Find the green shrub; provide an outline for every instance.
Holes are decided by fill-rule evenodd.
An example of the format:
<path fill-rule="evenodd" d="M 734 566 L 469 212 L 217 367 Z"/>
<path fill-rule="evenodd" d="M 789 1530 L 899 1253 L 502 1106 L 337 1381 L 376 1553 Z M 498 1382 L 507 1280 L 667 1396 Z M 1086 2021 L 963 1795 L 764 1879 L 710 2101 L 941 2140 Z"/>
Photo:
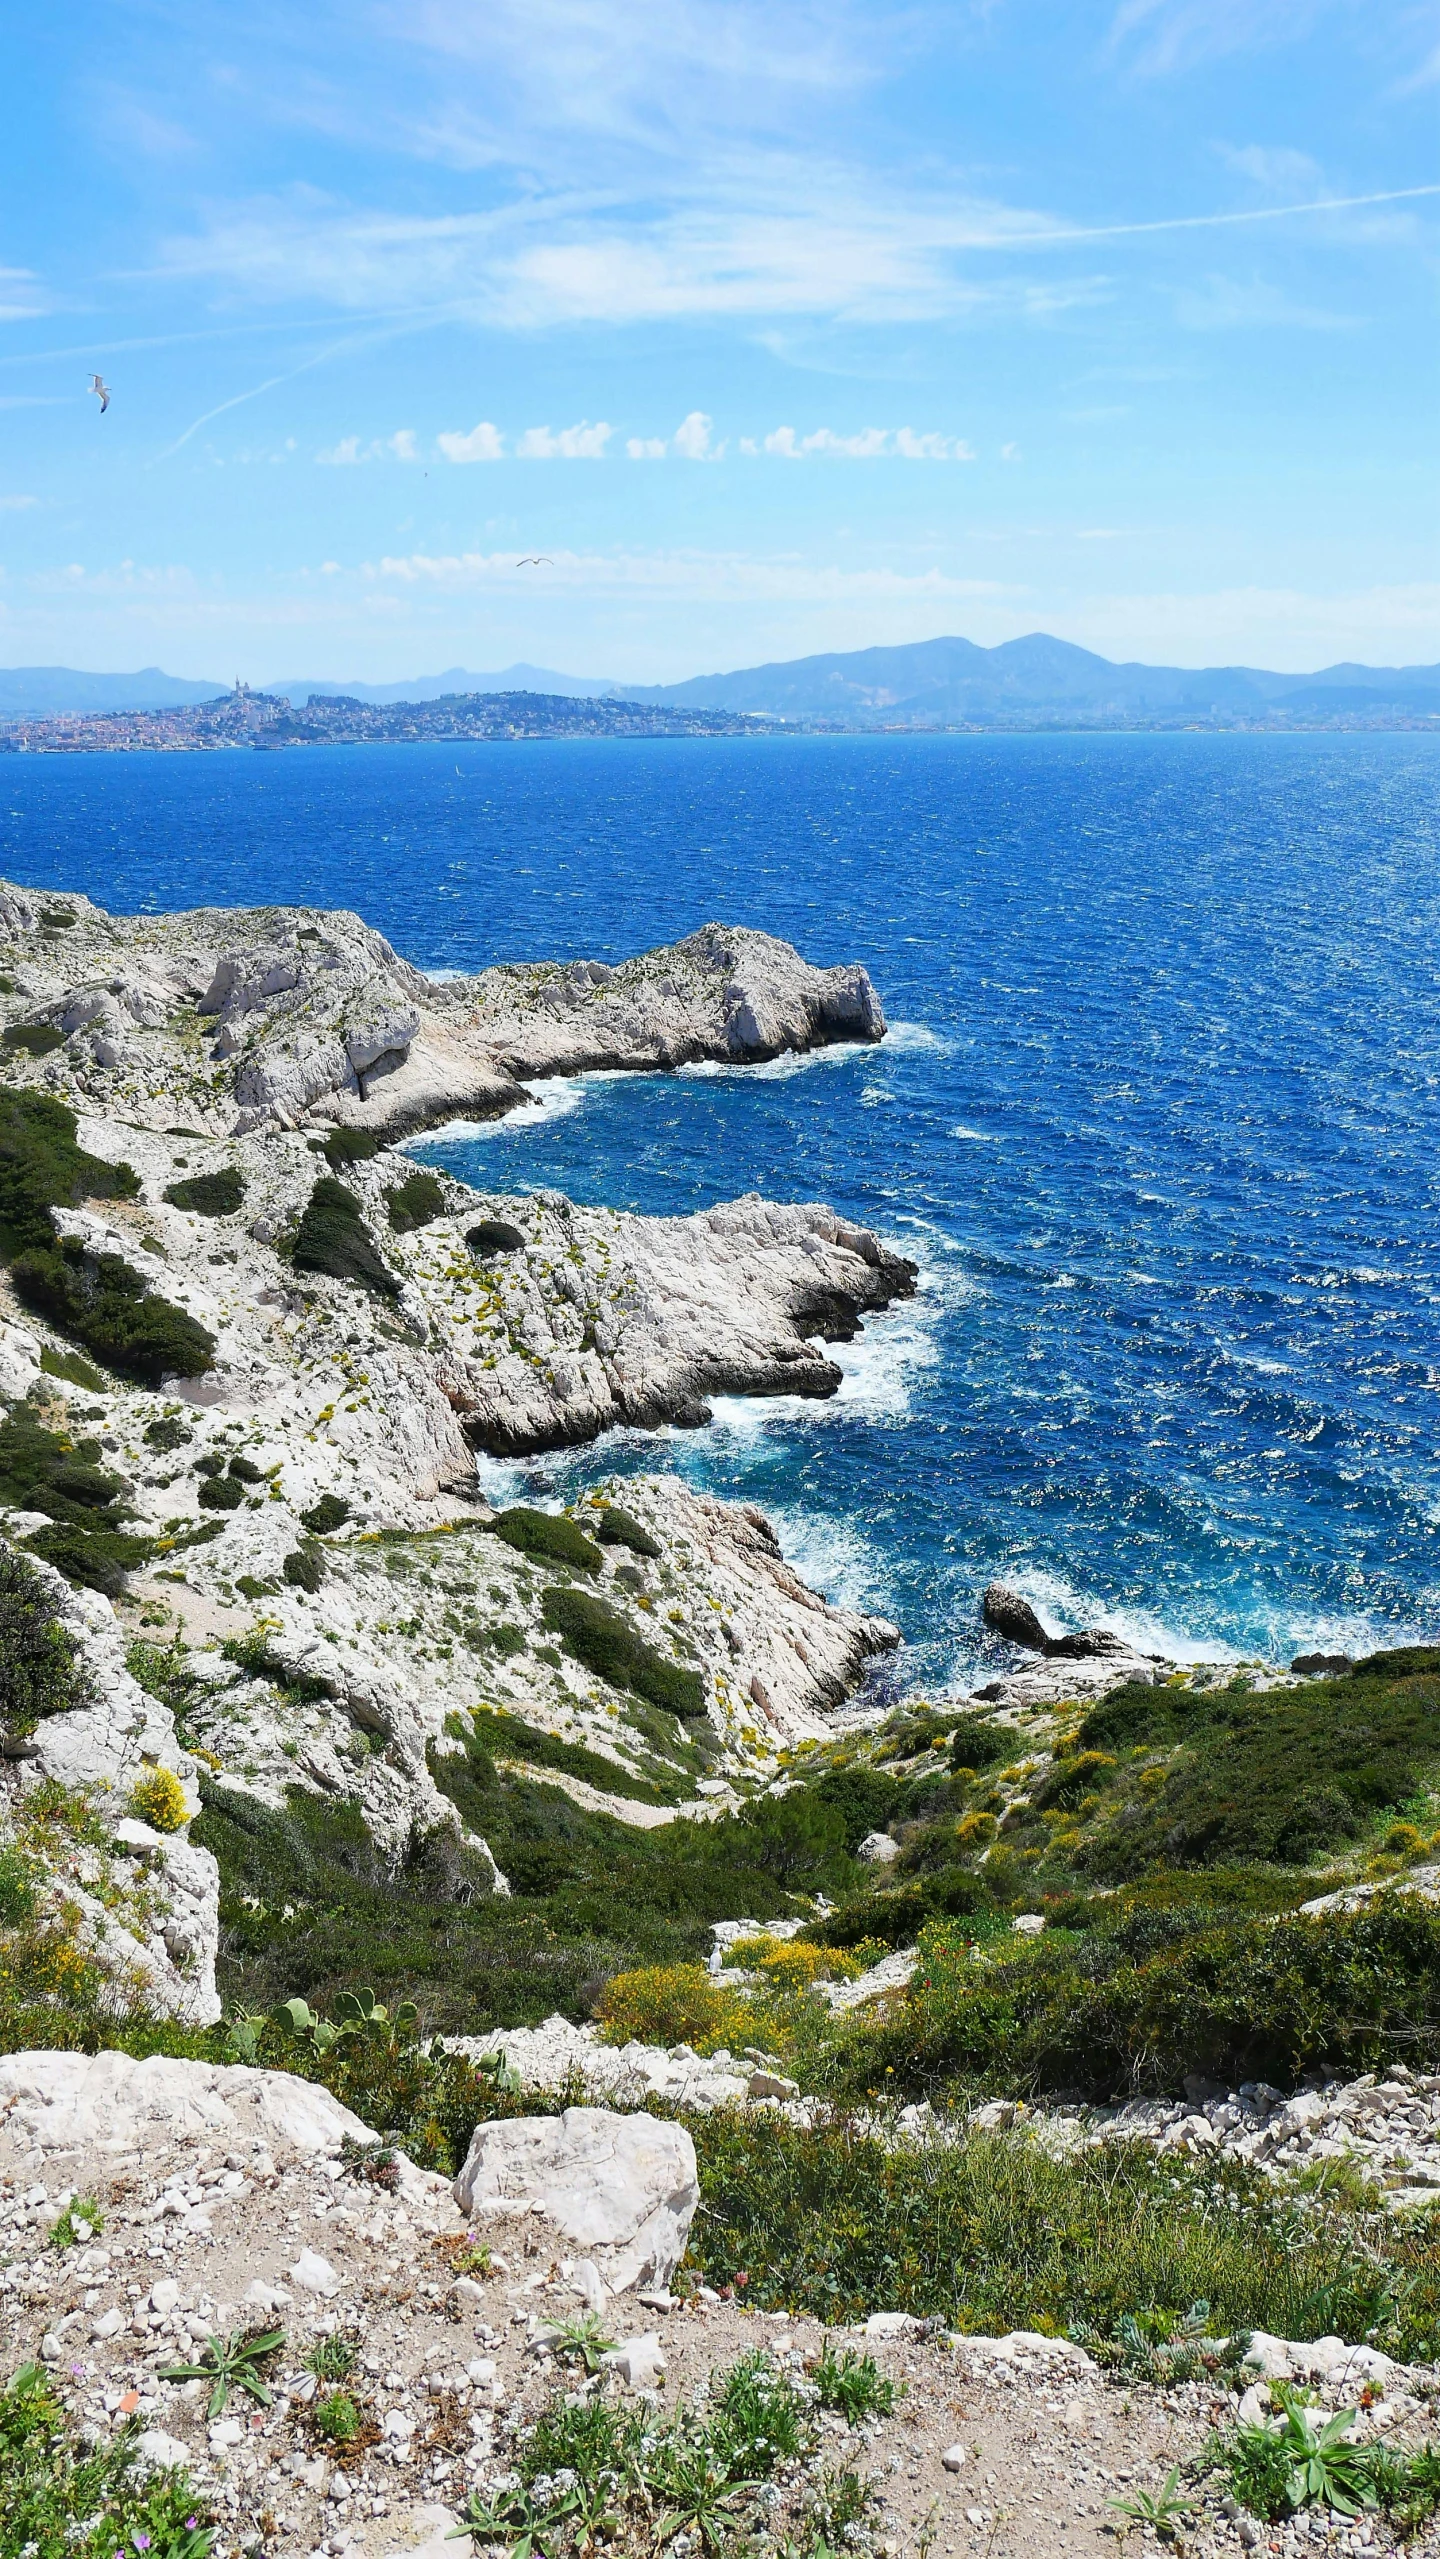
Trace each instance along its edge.
<path fill-rule="evenodd" d="M 28 1549 L 73 1579 L 115 1597 L 123 1587 L 125 1573 L 151 1556 L 151 1540 L 126 1535 L 120 1528 L 120 1501 L 126 1489 L 119 1479 L 101 1473 L 93 1463 L 101 1454 L 98 1441 L 77 1442 L 44 1426 L 30 1402 L 16 1403 L 0 1423 L 0 1502 L 6 1507 L 43 1511 L 53 1524 L 30 1539 Z"/>
<path fill-rule="evenodd" d="M 540 1767 L 562 1770 L 612 1794 L 651 1804 L 667 1804 L 681 1799 L 681 1785 L 657 1786 L 581 1744 L 566 1741 L 500 1709 L 476 1712 L 468 1740 L 484 1757 L 499 1752 Z"/>
<path fill-rule="evenodd" d="M 147 1443 L 163 1453 L 169 1453 L 191 1442 L 194 1436 L 192 1428 L 178 1416 L 163 1415 L 147 1425 L 143 1435 Z"/>
<path fill-rule="evenodd" d="M 465 1231 L 465 1242 L 473 1254 L 483 1259 L 521 1249 L 525 1241 L 522 1232 L 510 1222 L 502 1219 L 481 1219 Z"/>
<path fill-rule="evenodd" d="M 329 1534 L 344 1525 L 350 1516 L 350 1505 L 342 1498 L 327 1492 L 301 1515 L 303 1525 L 317 1535 Z"/>
<path fill-rule="evenodd" d="M 71 1710 L 81 1703 L 74 1639 L 55 1617 L 53 1603 L 40 1578 L 14 1549 L 0 1542 L 0 1725 L 8 1738 L 17 1739 L 29 1734 L 41 1719 Z"/>
<path fill-rule="evenodd" d="M 402 1233 L 424 1227 L 446 1213 L 446 1195 L 444 1185 L 435 1175 L 426 1171 L 417 1171 L 385 1194 L 389 1223 L 394 1231 Z"/>
<path fill-rule="evenodd" d="M 381 1151 L 383 1141 L 372 1133 L 355 1128 L 336 1126 L 316 1149 L 323 1153 L 332 1171 L 337 1173 L 356 1163 L 368 1161 Z"/>
<path fill-rule="evenodd" d="M 830 1874 L 846 1849 L 846 1824 L 841 1810 L 816 1792 L 799 1788 L 783 1796 L 763 1796 L 742 1808 L 735 1818 L 736 1828 L 745 1835 L 749 1860 L 784 1889 L 804 1883 L 812 1890 L 823 1875 Z"/>
<path fill-rule="evenodd" d="M 870 1940 L 895 1948 L 914 1944 L 925 1924 L 943 1916 L 991 1915 L 996 1906 L 983 1868 L 979 1873 L 955 1865 L 896 1888 L 871 1892 L 844 1902 L 826 1918 L 806 1928 L 806 1935 L 817 1943 L 848 1949 Z"/>
<path fill-rule="evenodd" d="M 91 1258 L 74 1238 L 49 1249 L 31 1249 L 20 1255 L 13 1268 L 14 1285 L 23 1302 L 72 1335 L 117 1373 L 155 1387 L 167 1375 L 196 1376 L 214 1367 L 215 1337 L 192 1316 L 153 1292 L 147 1279 L 118 1256 L 104 1252 Z"/>
<path fill-rule="evenodd" d="M 567 1653 L 614 1686 L 628 1690 L 681 1717 L 701 1716 L 706 1710 L 704 1677 L 667 1660 L 635 1633 L 620 1614 L 593 1594 L 568 1588 L 546 1590 L 542 1603 L 543 1622 L 559 1635 Z"/>
<path fill-rule="evenodd" d="M 162 1194 L 165 1201 L 183 1210 L 209 1217 L 231 1216 L 241 1208 L 245 1194 L 245 1180 L 238 1168 L 226 1167 L 178 1181 L 167 1187 Z"/>
<path fill-rule="evenodd" d="M 1341 1680 L 1260 1695 L 1169 1690 L 1116 1691 L 1088 1714 L 1080 1731 L 1081 1756 L 1143 1746 L 1173 1753 L 1162 1784 L 1141 1792 L 1107 1775 L 1116 1808 L 1082 1852 L 1085 1867 L 1108 1882 L 1122 1881 L 1152 1866 L 1250 1862 L 1302 1864 L 1317 1851 L 1356 1835 L 1377 1812 L 1403 1806 L 1440 1757 L 1440 1676 L 1422 1672 L 1386 1682 Z"/>
<path fill-rule="evenodd" d="M 359 1200 L 344 1184 L 324 1175 L 317 1180 L 295 1236 L 292 1255 L 296 1268 L 316 1270 L 369 1288 L 392 1299 L 400 1294 L 400 1282 L 383 1260 L 363 1220 Z"/>
<path fill-rule="evenodd" d="M 608 1504 L 593 1517 L 587 1514 L 587 1521 L 600 1545 L 623 1546 L 642 1556 L 653 1559 L 658 1558 L 663 1551 L 661 1545 L 649 1531 L 628 1512 L 617 1505 Z"/>
<path fill-rule="evenodd" d="M 1049 1934 L 976 1965 L 965 1947 L 922 1936 L 923 1956 L 904 2005 L 878 2028 L 861 2030 L 846 2060 L 847 2085 L 869 2085 L 879 2073 L 913 2094 L 954 2081 L 1109 2098 L 1115 2091 L 1178 2092 L 1190 2073 L 1236 2085 L 1248 2077 L 1291 2086 L 1304 2071 L 1333 2065 L 1351 2076 L 1409 2048 L 1440 2041 L 1440 1911 L 1398 1894 L 1357 1913 L 1224 1920 L 1207 1911 L 1138 1914 L 1115 1932 L 1068 1940 Z"/>
<path fill-rule="evenodd" d="M 20 1024 L 12 1026 L 4 1033 L 3 1044 L 7 1049 L 36 1058 L 52 1053 L 64 1046 L 64 1034 L 52 1025 Z"/>
<path fill-rule="evenodd" d="M 0 1255 L 9 1256 L 28 1247 L 53 1249 L 55 1238 L 50 1211 L 55 1207 L 73 1207 L 90 1198 L 134 1198 L 139 1192 L 138 1178 L 129 1164 L 110 1165 L 77 1145 L 75 1112 L 52 1096 L 0 1087 Z"/>
<path fill-rule="evenodd" d="M 236 1453 L 229 1459 L 228 1474 L 245 1486 L 254 1486 L 266 1481 L 263 1469 L 241 1453 Z"/>
<path fill-rule="evenodd" d="M 42 1373 L 75 1385 L 92 1394 L 107 1392 L 107 1382 L 93 1366 L 77 1353 L 58 1351 L 47 1345 L 42 1347 L 40 1365 Z"/>
<path fill-rule="evenodd" d="M 282 1567 L 283 1577 L 287 1583 L 312 1595 L 319 1591 L 325 1575 L 325 1561 L 322 1550 L 308 1539 L 285 1556 Z"/>
<path fill-rule="evenodd" d="M 243 1506 L 246 1498 L 243 1484 L 226 1475 L 203 1478 L 198 1489 L 198 1500 L 202 1508 L 218 1512 L 233 1512 Z"/>
<path fill-rule="evenodd" d="M 36 1917 L 37 1895 L 29 1864 L 17 1847 L 7 1845 L 0 1848 L 0 1928 L 13 1930 L 29 1924 Z"/>
<path fill-rule="evenodd" d="M 518 1505 L 501 1512 L 485 1524 L 489 1532 L 523 1555 L 559 1562 L 592 1575 L 602 1570 L 602 1558 L 596 1546 L 585 1536 L 575 1522 L 562 1513 L 553 1514 Z"/>

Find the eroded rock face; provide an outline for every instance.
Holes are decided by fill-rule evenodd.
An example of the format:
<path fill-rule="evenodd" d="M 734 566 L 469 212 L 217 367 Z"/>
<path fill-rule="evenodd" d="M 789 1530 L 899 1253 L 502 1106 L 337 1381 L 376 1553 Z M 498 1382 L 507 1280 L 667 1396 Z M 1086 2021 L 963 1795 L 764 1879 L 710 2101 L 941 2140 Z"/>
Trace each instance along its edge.
<path fill-rule="evenodd" d="M 26 1760 L 0 1760 L 0 1827 L 12 1833 L 25 1822 L 26 1797 L 47 1780 L 58 1784 L 96 1810 L 110 1831 L 111 1855 L 95 1848 L 61 1854 L 48 1887 L 52 1907 L 65 1902 L 79 1911 L 79 1943 L 124 1988 L 138 1988 L 149 2004 L 194 2024 L 211 2024 L 221 2013 L 214 1972 L 218 1947 L 218 1871 L 214 1858 L 179 1831 L 164 1835 L 127 1816 L 134 1787 L 153 1769 L 169 1770 L 184 1787 L 188 1821 L 199 1811 L 196 1760 L 178 1746 L 173 1716 L 131 1678 L 111 1604 L 100 1594 L 74 1588 L 46 1563 L 26 1558 L 75 1646 L 83 1705 L 40 1722 Z"/>
<path fill-rule="evenodd" d="M 460 2210 L 478 2219 L 537 2208 L 593 2263 L 611 2292 L 666 2285 L 683 2255 L 699 2195 L 694 2145 L 685 2127 L 640 2114 L 618 2115 L 598 2108 L 571 2107 L 558 2117 L 527 2118 L 478 2125 L 453 2191 Z"/>
<path fill-rule="evenodd" d="M 265 2142 L 308 2156 L 335 2152 L 346 2138 L 367 2146 L 376 2136 L 323 2086 L 283 2072 L 153 2056 L 140 2062 L 113 2050 L 93 2055 L 43 2051 L 0 2056 L 0 2119 L 11 2142 L 20 2137 L 45 2160 L 97 2156 L 109 2163 L 203 2135 L 216 2142 Z M 400 2175 L 418 2191 L 429 2183 L 401 2153 Z"/>

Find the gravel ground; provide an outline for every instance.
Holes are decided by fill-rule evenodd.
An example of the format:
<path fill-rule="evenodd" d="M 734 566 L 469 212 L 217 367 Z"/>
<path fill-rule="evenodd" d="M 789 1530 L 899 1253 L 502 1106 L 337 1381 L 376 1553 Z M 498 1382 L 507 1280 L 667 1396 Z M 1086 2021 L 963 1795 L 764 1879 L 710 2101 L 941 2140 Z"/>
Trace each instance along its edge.
<path fill-rule="evenodd" d="M 444 2182 L 408 2169 L 401 2194 L 357 2180 L 335 2153 L 218 2129 L 165 2137 L 152 2123 L 142 2157 L 45 2153 L 13 2112 L 0 2124 L 0 2329 L 7 2365 L 42 2354 L 81 2424 L 101 2437 L 136 2415 L 161 2459 L 179 2447 L 219 2499 L 222 2551 L 387 2555 L 465 2551 L 447 2536 L 468 2488 L 503 2475 L 508 2424 L 536 2412 L 563 2377 L 534 2332 L 583 2308 L 562 2237 L 534 2212 L 487 2224 L 493 2271 L 456 2281 L 449 2247 L 466 2229 Z M 1107 2500 L 1159 2483 L 1237 2408 L 1224 2386 L 1202 2382 L 1163 2392 L 1102 2377 L 1078 2349 L 1039 2339 L 955 2340 L 882 2316 L 863 2333 L 863 2345 L 905 2390 L 891 2418 L 848 2433 L 840 2418 L 824 2418 L 825 2459 L 872 2475 L 882 2501 L 877 2546 L 901 2556 L 928 2547 L 940 2559 L 1051 2559 L 1051 2554 L 1113 2551 L 1121 2522 Z M 775 2318 L 714 2297 L 671 2307 L 625 2298 L 608 2306 L 605 2325 L 620 2340 L 653 2332 L 665 2366 L 659 2393 L 668 2402 L 760 2342 L 802 2361 L 818 2354 L 823 2333 L 813 2320 Z M 191 2356 L 208 2331 L 278 2324 L 287 2337 L 270 2370 L 273 2406 L 233 2400 L 217 2425 L 207 2423 L 206 2384 L 161 2382 L 156 2366 Z M 302 2355 L 335 2328 L 358 2340 L 366 2441 L 339 2464 L 310 2431 Z M 1386 2551 L 1396 2546 L 1384 2523 L 1270 2530 L 1222 2513 L 1214 2496 L 1185 2532 L 1190 2549 Z M 1432 2427 L 1431 2377 L 1391 2370 L 1360 2430 L 1414 2443 Z M 95 2243 L 56 2252 L 49 2231 L 71 2190 L 97 2197 L 106 2219 Z M 1320 2395 L 1350 2405 L 1337 2382 Z"/>

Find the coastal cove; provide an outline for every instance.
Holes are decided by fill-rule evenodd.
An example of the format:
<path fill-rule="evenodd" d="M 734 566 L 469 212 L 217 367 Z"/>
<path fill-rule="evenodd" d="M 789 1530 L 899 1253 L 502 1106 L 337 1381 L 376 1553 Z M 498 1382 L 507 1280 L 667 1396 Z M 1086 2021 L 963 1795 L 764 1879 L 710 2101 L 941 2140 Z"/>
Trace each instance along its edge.
<path fill-rule="evenodd" d="M 412 1141 L 415 1157 L 493 1192 L 555 1187 L 584 1205 L 685 1214 L 755 1189 L 774 1200 L 823 1200 L 921 1263 L 919 1295 L 828 1352 L 846 1374 L 834 1402 L 722 1401 L 705 1431 L 610 1435 L 589 1460 L 619 1474 L 671 1467 L 698 1489 L 760 1503 L 812 1583 L 903 1627 L 906 1684 L 937 1687 L 985 1660 L 975 1601 L 992 1578 L 1020 1587 L 1058 1624 L 1106 1623 L 1181 1655 L 1363 1648 L 1424 1632 L 1434 1610 L 1435 1101 L 1438 747 L 1430 739 L 791 739 L 307 751 L 301 758 L 11 760 L 0 814 L 0 873 L 44 889 L 82 889 L 114 909 L 281 899 L 355 908 L 423 970 L 476 969 L 500 957 L 618 958 L 722 916 L 786 936 L 815 961 L 864 960 L 893 1025 L 880 1049 L 841 1046 L 757 1069 L 547 1082 L 533 1111 Z M 551 1457 L 497 1471 L 496 1498 L 567 1494 L 577 1461 Z"/>

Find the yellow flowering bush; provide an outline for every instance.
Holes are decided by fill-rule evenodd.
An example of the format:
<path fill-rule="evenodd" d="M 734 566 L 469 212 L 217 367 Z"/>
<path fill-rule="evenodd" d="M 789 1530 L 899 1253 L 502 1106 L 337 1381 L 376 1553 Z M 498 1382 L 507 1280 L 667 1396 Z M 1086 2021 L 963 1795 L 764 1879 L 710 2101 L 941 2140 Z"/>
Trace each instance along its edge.
<path fill-rule="evenodd" d="M 139 1779 L 131 1791 L 130 1806 L 135 1817 L 161 1833 L 172 1833 L 179 1830 L 189 1817 L 184 1787 L 173 1772 L 163 1767 L 155 1767 Z"/>
<path fill-rule="evenodd" d="M 595 2012 L 612 2044 L 635 2040 L 667 2046 L 684 2041 L 699 2053 L 710 2052 L 753 2033 L 751 2010 L 742 1995 L 717 1983 L 701 1965 L 647 1966 L 613 1976 L 602 1993 Z"/>

